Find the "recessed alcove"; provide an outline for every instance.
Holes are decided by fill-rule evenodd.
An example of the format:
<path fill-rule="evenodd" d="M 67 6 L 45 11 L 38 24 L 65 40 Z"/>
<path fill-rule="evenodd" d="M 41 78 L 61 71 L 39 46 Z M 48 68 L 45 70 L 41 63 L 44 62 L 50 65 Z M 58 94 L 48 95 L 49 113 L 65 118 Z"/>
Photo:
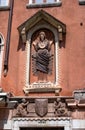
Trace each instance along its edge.
<path fill-rule="evenodd" d="M 20 34 L 22 39 L 23 43 L 26 43 L 26 61 L 25 76 L 26 74 L 25 81 L 25 85 L 23 89 L 26 94 L 30 92 L 55 92 L 55 91 L 59 93 L 61 90 L 61 88 L 59 84 L 59 65 L 58 67 L 59 61 L 59 54 L 58 52 L 59 42 L 63 40 L 63 34 L 65 37 L 66 31 L 66 25 L 61 22 L 46 12 L 42 10 L 40 10 L 30 18 L 21 25 L 18 28 Z M 37 78 L 38 77 L 33 75 L 32 68 L 34 64 L 33 62 L 32 64 L 32 56 L 34 52 L 33 47 L 33 41 L 34 43 L 36 39 L 39 39 L 39 33 L 42 31 L 44 31 L 47 39 L 48 41 L 52 41 L 53 42 L 52 45 L 50 53 L 51 52 L 53 56 L 52 66 L 53 65 L 51 69 L 52 69 L 52 73 L 49 77 L 49 75 L 47 75 L 47 79 L 44 83 L 43 81 L 39 82 L 38 82 Z M 35 65 L 34 70 L 36 67 Z"/>

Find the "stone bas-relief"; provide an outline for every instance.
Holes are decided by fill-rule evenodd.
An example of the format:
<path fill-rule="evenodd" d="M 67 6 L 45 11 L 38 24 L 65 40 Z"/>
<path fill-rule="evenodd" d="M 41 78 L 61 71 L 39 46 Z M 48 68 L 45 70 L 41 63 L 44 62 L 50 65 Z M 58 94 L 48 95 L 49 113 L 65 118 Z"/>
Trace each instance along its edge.
<path fill-rule="evenodd" d="M 40 29 L 42 30 L 38 30 L 32 35 L 31 39 L 30 52 L 31 50 L 30 55 L 30 64 L 29 68 L 30 66 L 29 80 L 29 84 L 26 84 L 26 87 L 22 90 L 24 90 L 25 94 L 29 94 L 29 92 L 54 92 L 59 93 L 61 90 L 61 88 L 58 83 L 57 78 L 57 74 L 58 70 L 57 68 L 58 68 L 56 64 L 57 64 L 57 59 L 55 62 L 55 60 L 57 56 L 57 42 L 56 44 L 55 39 L 53 34 L 50 30 L 44 29 Z M 56 48 L 56 52 L 55 50 Z M 55 70 L 56 68 L 57 70 Z"/>
<path fill-rule="evenodd" d="M 39 33 L 39 40 L 35 42 L 33 42 L 34 50 L 35 48 L 35 52 L 36 53 L 32 54 L 33 63 L 34 67 L 33 68 L 34 72 L 33 70 L 34 75 L 37 75 L 38 79 L 37 77 L 37 82 L 48 82 L 47 75 L 52 73 L 52 65 L 53 55 L 51 51 L 51 49 L 52 41 L 50 41 L 46 39 L 46 36 L 45 31 L 44 33 L 43 31 Z"/>
<path fill-rule="evenodd" d="M 69 112 L 66 106 L 66 103 L 65 102 L 61 102 L 63 101 L 59 98 L 58 97 L 54 103 L 55 112 L 54 110 L 54 112 L 55 116 L 59 116 L 57 117 L 64 116 L 70 116 L 70 110 Z"/>
<path fill-rule="evenodd" d="M 37 117 L 42 117 L 40 118 L 45 117 L 51 117 L 49 116 L 54 117 L 69 117 L 71 116 L 71 112 L 69 111 L 67 106 L 64 100 L 63 103 L 61 98 L 57 98 L 52 100 L 51 98 L 51 100 L 46 98 L 40 98 L 36 99 L 35 97 L 34 101 L 30 99 L 29 100 L 27 99 L 22 99 L 20 104 L 18 101 L 18 104 L 16 108 L 15 107 L 14 117 L 34 117 L 32 118 Z"/>
<path fill-rule="evenodd" d="M 17 105 L 16 112 L 16 116 L 19 116 L 24 117 L 28 116 L 29 112 L 28 108 L 29 102 L 30 101 L 25 101 L 27 100 L 23 98 L 21 103 Z"/>

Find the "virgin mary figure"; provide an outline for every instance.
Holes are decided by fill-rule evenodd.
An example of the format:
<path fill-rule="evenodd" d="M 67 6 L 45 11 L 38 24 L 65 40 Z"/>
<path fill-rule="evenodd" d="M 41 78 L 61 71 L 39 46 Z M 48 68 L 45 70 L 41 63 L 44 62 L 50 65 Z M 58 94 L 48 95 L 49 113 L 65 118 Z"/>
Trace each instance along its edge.
<path fill-rule="evenodd" d="M 32 55 L 32 57 L 35 62 L 35 67 L 38 78 L 38 81 L 41 82 L 47 82 L 47 76 L 51 71 L 50 64 L 52 61 L 53 54 L 52 56 L 51 52 L 51 48 L 52 42 L 50 42 L 50 41 L 46 39 L 46 36 L 45 31 L 44 33 L 43 31 L 39 33 L 39 40 L 37 42 L 33 42 L 33 45 L 36 53 Z"/>

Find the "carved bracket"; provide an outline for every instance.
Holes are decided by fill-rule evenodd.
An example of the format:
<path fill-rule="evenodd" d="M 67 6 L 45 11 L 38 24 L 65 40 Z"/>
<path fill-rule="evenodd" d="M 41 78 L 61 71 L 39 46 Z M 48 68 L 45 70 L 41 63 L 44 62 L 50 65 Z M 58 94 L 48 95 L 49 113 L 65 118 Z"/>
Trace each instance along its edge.
<path fill-rule="evenodd" d="M 26 31 L 24 27 L 21 32 L 21 36 L 23 44 L 24 43 L 26 43 Z"/>

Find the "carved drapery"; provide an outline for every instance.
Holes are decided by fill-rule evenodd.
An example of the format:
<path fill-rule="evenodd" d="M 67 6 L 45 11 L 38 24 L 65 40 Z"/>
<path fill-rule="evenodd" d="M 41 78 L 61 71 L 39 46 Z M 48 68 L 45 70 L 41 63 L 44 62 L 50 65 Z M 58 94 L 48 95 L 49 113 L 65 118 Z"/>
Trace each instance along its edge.
<path fill-rule="evenodd" d="M 24 89 L 26 93 L 26 89 L 28 91 L 33 91 L 31 90 L 35 91 L 35 89 L 39 89 L 38 90 L 41 91 L 40 89 L 44 89 L 44 91 L 47 91 L 47 87 L 49 91 L 49 88 L 51 92 L 53 90 L 53 91 L 59 86 L 58 79 L 58 38 L 56 34 L 58 34 L 57 30 L 52 27 L 51 30 L 51 32 L 52 30 L 55 37 L 54 41 L 55 39 L 55 50 L 54 48 L 55 52 L 54 51 L 55 57 L 54 55 L 55 60 L 54 58 L 55 63 L 54 68 L 55 66 L 54 71 L 55 69 L 55 74 L 53 75 L 55 75 L 54 79 L 56 79 L 52 82 L 46 82 L 40 83 L 42 82 L 38 83 L 35 81 L 34 83 L 30 84 L 30 62 L 31 56 L 29 55 L 31 52 L 31 47 L 30 49 L 31 43 L 32 33 L 30 30 L 28 34 L 28 39 L 26 45 L 27 54 L 27 58 L 26 73 L 26 88 Z M 41 30 L 44 28 L 49 29 L 49 25 L 46 25 L 46 23 L 44 24 L 39 26 L 35 26 L 33 30 L 31 31 L 35 32 L 36 30 L 37 28 L 37 30 L 41 28 Z M 53 89 L 51 89 L 52 87 Z M 60 92 L 60 89 L 59 90 Z"/>
<path fill-rule="evenodd" d="M 55 67 L 54 64 L 54 46 L 52 33 L 51 33 L 49 29 L 49 31 L 45 29 L 44 31 L 42 30 L 35 32 L 35 36 L 37 32 L 38 36 L 39 37 L 33 37 L 33 39 L 31 47 L 31 65 L 30 69 L 31 69 L 30 73 L 31 73 L 30 79 L 30 83 L 36 82 L 39 83 L 45 83 L 52 82 L 56 81 L 54 79 L 55 71 L 53 71 L 54 67 Z M 47 38 L 47 34 L 48 32 L 48 37 L 50 36 L 50 38 L 51 39 Z M 50 76 L 50 80 L 49 78 Z M 34 78 L 34 82 L 33 80 Z"/>

